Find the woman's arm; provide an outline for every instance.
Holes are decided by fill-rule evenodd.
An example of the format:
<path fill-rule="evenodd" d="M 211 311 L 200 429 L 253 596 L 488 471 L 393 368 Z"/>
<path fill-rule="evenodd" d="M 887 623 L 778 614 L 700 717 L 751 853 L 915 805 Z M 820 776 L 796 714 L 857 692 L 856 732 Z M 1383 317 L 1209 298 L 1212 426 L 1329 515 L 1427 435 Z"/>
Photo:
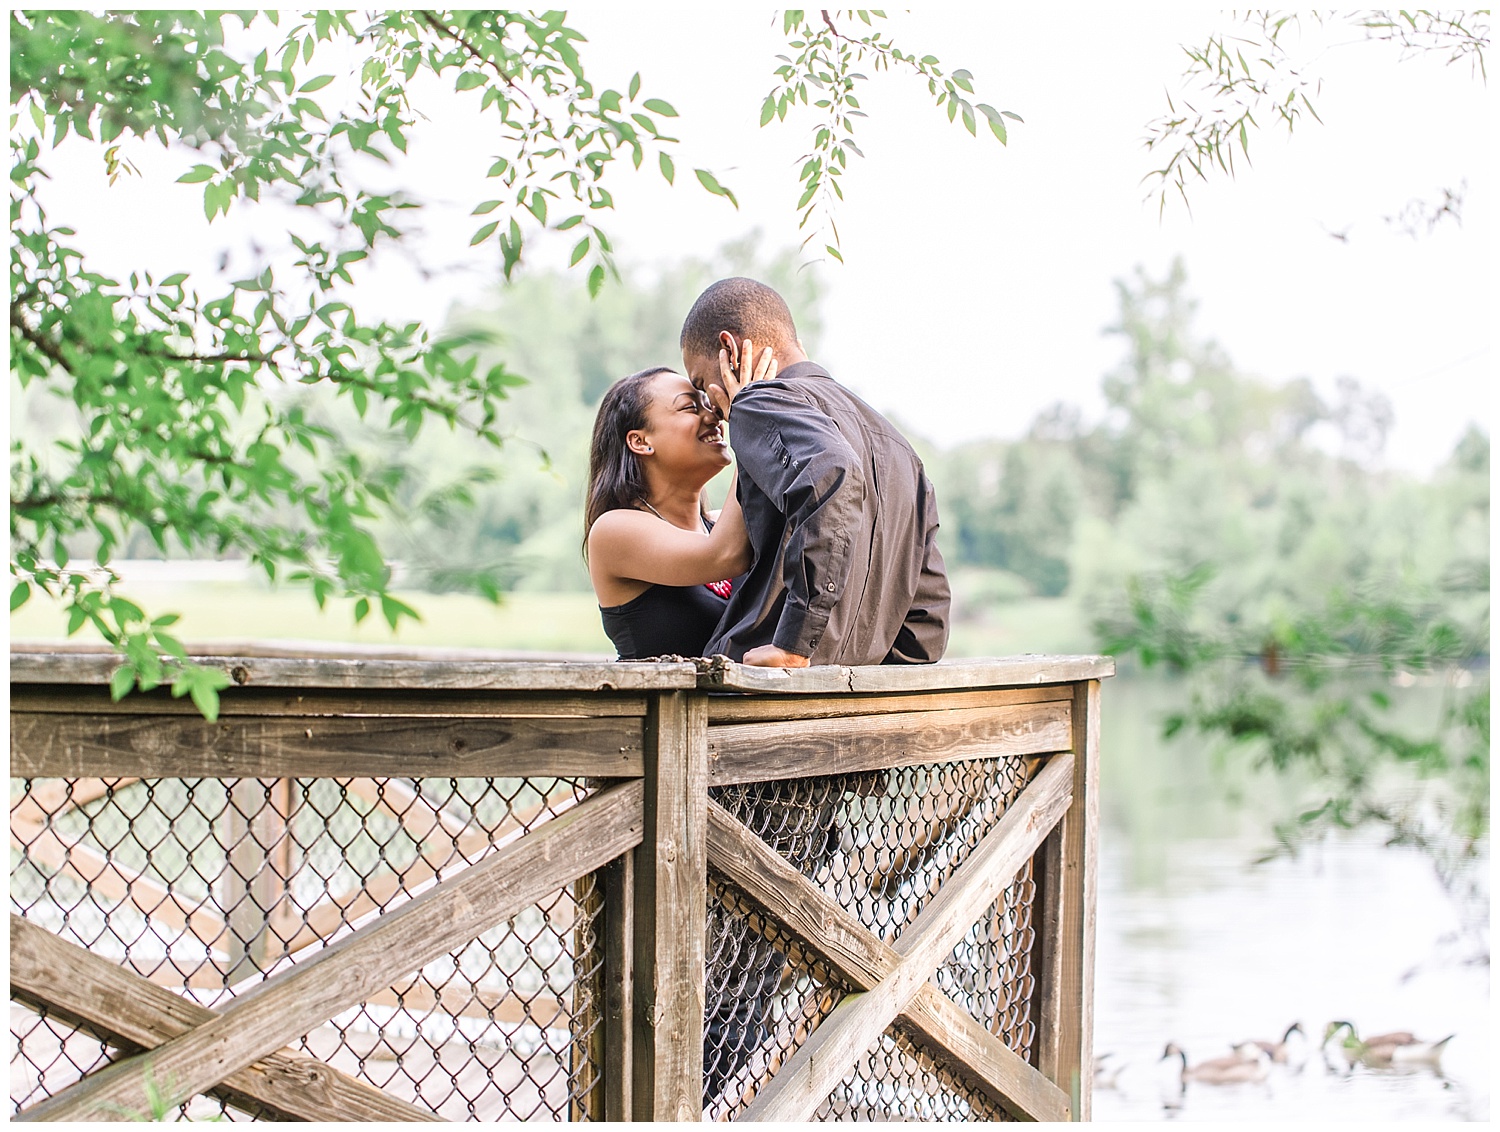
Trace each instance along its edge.
<path fill-rule="evenodd" d="M 599 572 L 614 580 L 676 586 L 691 586 L 733 577 L 750 568 L 750 548 L 733 480 L 728 498 L 712 531 L 707 536 L 681 529 L 649 513 L 632 509 L 612 510 L 600 516 L 588 534 L 590 573 Z"/>

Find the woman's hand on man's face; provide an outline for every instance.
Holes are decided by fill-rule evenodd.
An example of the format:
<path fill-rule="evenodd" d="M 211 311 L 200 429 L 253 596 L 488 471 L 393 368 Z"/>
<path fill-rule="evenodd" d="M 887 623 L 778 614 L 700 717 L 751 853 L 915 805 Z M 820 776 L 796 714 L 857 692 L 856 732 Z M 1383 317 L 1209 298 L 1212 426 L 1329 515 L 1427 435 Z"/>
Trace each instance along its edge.
<path fill-rule="evenodd" d="M 721 332 L 719 358 L 720 384 L 708 383 L 705 390 L 715 410 L 722 419 L 729 420 L 732 401 L 750 382 L 774 379 L 779 366 L 772 347 L 765 347 L 757 361 L 754 357 L 753 343 L 748 337 L 741 342 L 728 332 Z"/>

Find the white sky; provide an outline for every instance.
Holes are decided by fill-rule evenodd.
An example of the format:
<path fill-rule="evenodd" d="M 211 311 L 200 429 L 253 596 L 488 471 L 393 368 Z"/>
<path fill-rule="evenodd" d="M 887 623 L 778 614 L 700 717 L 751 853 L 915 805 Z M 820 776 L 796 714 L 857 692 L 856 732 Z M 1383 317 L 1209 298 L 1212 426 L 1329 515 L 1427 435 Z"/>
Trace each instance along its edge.
<path fill-rule="evenodd" d="M 1099 380 L 1121 357 L 1121 340 L 1100 333 L 1116 316 L 1114 283 L 1141 265 L 1157 276 L 1180 254 L 1199 305 L 1198 330 L 1219 340 L 1240 369 L 1278 380 L 1307 375 L 1325 392 L 1345 373 L 1385 392 L 1396 410 L 1386 458 L 1394 465 L 1424 471 L 1443 459 L 1470 420 L 1490 428 L 1490 156 L 1496 134 L 1486 89 L 1464 64 L 1445 67 L 1435 55 L 1398 64 L 1394 47 L 1356 44 L 1320 56 L 1322 126 L 1308 120 L 1291 139 L 1274 127 L 1252 137 L 1254 168 L 1192 188 L 1193 216 L 1144 201 L 1144 128 L 1179 91 L 1183 42 L 1200 42 L 1218 18 L 1196 9 L 1071 10 L 1066 22 L 1049 10 L 943 7 L 888 21 L 898 43 L 973 72 L 977 100 L 1022 114 L 1006 146 L 969 134 L 931 106 L 924 84 L 903 74 L 870 73 L 857 138 L 865 154 L 843 180 L 848 201 L 837 216 L 846 263 L 819 266 L 826 288 L 821 359 L 840 380 L 923 435 L 944 444 L 985 436 L 1016 437 L 1045 405 L 1062 399 L 1100 410 Z M 625 261 L 660 262 L 707 251 L 758 226 L 770 247 L 798 244 L 796 173 L 813 124 L 806 110 L 761 130 L 756 123 L 782 41 L 767 9 L 591 5 L 571 10 L 572 22 L 591 38 L 583 56 L 595 85 L 622 88 L 639 69 L 644 91 L 676 105 L 678 186 L 669 189 L 649 162 L 638 175 L 623 167 L 607 176 L 619 213 L 605 224 Z M 162 272 L 216 262 L 218 248 L 253 238 L 272 249 L 286 243 L 276 219 L 237 204 L 228 221 L 203 222 L 200 187 L 168 184 L 192 159 L 131 149 L 147 177 L 104 188 L 96 151 L 68 145 L 50 158 L 52 219 L 78 227 L 80 245 L 116 271 L 149 262 Z M 385 257 L 359 286 L 365 310 L 437 320 L 494 276 L 495 246 L 467 250 L 491 155 L 478 121 L 439 96 L 395 179 L 436 203 L 424 218 L 423 260 L 466 268 L 422 281 L 403 257 Z M 1463 220 L 1416 241 L 1381 220 L 1411 200 L 1467 181 Z M 738 194 L 739 210 L 697 188 L 691 168 L 710 167 Z M 566 253 L 565 235 L 538 242 L 534 262 L 554 262 Z"/>

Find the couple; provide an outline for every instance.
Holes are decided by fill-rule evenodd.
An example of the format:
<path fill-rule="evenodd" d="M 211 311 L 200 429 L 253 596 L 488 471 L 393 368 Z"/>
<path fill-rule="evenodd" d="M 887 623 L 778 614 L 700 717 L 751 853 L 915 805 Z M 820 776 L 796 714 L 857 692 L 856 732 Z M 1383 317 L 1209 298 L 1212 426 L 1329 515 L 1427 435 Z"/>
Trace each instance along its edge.
<path fill-rule="evenodd" d="M 686 318 L 680 341 L 686 378 L 663 366 L 642 371 L 612 385 L 599 408 L 592 440 L 586 510 L 585 554 L 606 632 L 623 660 L 723 654 L 743 664 L 790 668 L 819 664 L 929 663 L 940 659 L 948 638 L 949 586 L 935 539 L 938 523 L 934 491 L 915 452 L 893 426 L 805 356 L 788 306 L 775 290 L 748 278 L 717 281 L 699 296 Z M 716 516 L 705 507 L 704 486 L 731 461 L 731 444 L 739 467 L 725 505 Z"/>

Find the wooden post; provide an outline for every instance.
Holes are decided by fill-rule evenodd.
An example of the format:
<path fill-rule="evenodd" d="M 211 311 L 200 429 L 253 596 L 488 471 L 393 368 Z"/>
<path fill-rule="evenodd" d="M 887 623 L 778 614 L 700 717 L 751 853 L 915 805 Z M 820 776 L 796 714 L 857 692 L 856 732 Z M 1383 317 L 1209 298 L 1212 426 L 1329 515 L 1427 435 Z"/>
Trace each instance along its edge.
<path fill-rule="evenodd" d="M 271 960 L 270 935 L 272 912 L 285 896 L 286 874 L 278 875 L 275 849 L 285 849 L 288 842 L 284 819 L 276 803 L 278 793 L 284 792 L 284 783 L 273 779 L 241 778 L 230 786 L 226 819 L 227 868 L 221 880 L 219 898 L 226 911 L 227 946 L 226 981 L 230 986 L 267 969 Z"/>
<path fill-rule="evenodd" d="M 1037 1067 L 1066 1093 L 1079 1099 L 1073 1120 L 1091 1120 L 1094 961 L 1097 878 L 1098 780 L 1100 681 L 1088 680 L 1075 684 L 1072 722 L 1075 759 L 1072 806 L 1056 830 L 1049 836 L 1036 858 L 1039 872 L 1037 953 L 1039 960 Z"/>
<path fill-rule="evenodd" d="M 603 1120 L 617 1122 L 630 1119 L 632 1112 L 632 1025 L 635 862 L 633 854 L 625 854 L 596 873 L 603 894 L 604 916 L 601 939 L 602 952 L 603 1016 L 600 1033 L 603 1056 L 600 1063 L 603 1073 Z"/>
<path fill-rule="evenodd" d="M 645 780 L 643 837 L 635 864 L 635 916 L 631 1052 L 633 1057 L 632 1105 L 634 1120 L 701 1120 L 702 1111 L 702 1032 L 705 986 L 707 771 L 707 702 L 703 693 L 659 692 L 648 710 L 645 732 Z"/>

